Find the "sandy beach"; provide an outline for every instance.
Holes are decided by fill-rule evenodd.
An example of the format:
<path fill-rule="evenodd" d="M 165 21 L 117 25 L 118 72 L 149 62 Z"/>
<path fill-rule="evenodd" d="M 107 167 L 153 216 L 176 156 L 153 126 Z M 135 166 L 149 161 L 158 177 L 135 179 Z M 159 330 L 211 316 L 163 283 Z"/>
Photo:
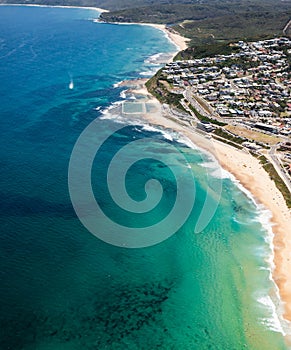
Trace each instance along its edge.
<path fill-rule="evenodd" d="M 155 28 L 163 31 L 170 40 L 171 41 L 177 46 L 178 51 L 180 51 L 185 50 L 188 46 L 190 39 L 186 38 L 182 36 L 178 33 L 173 31 L 166 27 L 166 25 L 160 24 L 144 24 L 151 26 Z"/>
<path fill-rule="evenodd" d="M 146 87 L 144 86 L 145 80 L 139 80 L 131 83 L 132 87 L 131 92 L 145 95 L 150 102 L 157 105 L 157 112 L 149 114 L 144 116 L 150 123 L 171 129 L 181 133 L 188 137 L 193 143 L 209 152 L 215 156 L 223 168 L 235 176 L 235 177 L 253 196 L 257 204 L 262 205 L 272 213 L 272 218 L 270 223 L 274 235 L 273 239 L 274 249 L 274 268 L 272 274 L 274 280 L 279 290 L 280 296 L 284 306 L 283 315 L 285 319 L 291 322 L 291 214 L 280 191 L 276 187 L 274 182 L 263 168 L 257 159 L 246 151 L 236 149 L 228 145 L 212 139 L 208 139 L 196 132 L 193 128 L 179 123 L 168 117 L 162 110 L 160 103 L 148 93 Z M 176 46 L 178 51 L 185 50 L 189 41 L 190 40 L 171 31 L 165 25 L 140 23 L 120 23 L 120 25 L 127 24 L 149 25 L 163 31 L 167 36 Z M 8 5 L 22 6 L 65 7 L 61 6 L 10 4 Z M 87 7 L 88 9 L 95 10 L 99 12 L 106 12 L 107 10 L 91 7 Z M 291 344 L 291 331 L 288 340 Z M 128 86 L 127 81 L 123 85 Z M 0 4 L 5 6 L 9 4 Z"/>
<path fill-rule="evenodd" d="M 244 188 L 248 190 L 252 195 L 256 203 L 271 212 L 272 218 L 270 223 L 273 234 L 274 255 L 272 263 L 273 266 L 272 277 L 278 288 L 282 304 L 282 316 L 288 325 L 291 320 L 291 233 L 290 229 L 291 223 L 291 212 L 288 208 L 282 194 L 277 188 L 274 182 L 263 168 L 259 161 L 246 150 L 239 150 L 212 138 L 209 139 L 197 132 L 191 127 L 176 121 L 164 111 L 159 102 L 152 96 L 147 91 L 144 85 L 144 80 L 136 80 L 131 87 L 130 91 L 136 93 L 145 95 L 148 101 L 156 104 L 157 108 L 155 113 L 147 114 L 143 116 L 147 121 L 154 125 L 158 125 L 181 133 L 190 139 L 197 146 L 211 153 L 219 162 L 222 168 L 226 170 L 234 176 Z M 291 345 L 291 330 L 286 336 L 287 340 Z"/>
<path fill-rule="evenodd" d="M 179 33 L 175 32 L 167 27 L 166 25 L 162 24 L 145 23 L 131 22 L 113 22 L 114 24 L 121 25 L 135 25 L 150 26 L 155 28 L 164 32 L 164 33 L 171 42 L 177 47 L 177 51 L 173 53 L 173 57 L 180 51 L 185 50 L 188 46 L 190 39 L 187 38 L 180 35 Z M 106 24 L 108 22 L 104 22 L 100 21 L 100 23 L 104 23 Z M 104 9 L 103 12 L 105 11 Z"/>
<path fill-rule="evenodd" d="M 171 29 L 167 28 L 167 26 L 163 24 L 143 23 L 116 23 L 114 24 L 125 25 L 144 25 L 151 26 L 164 32 L 168 39 L 176 45 L 177 49 L 177 51 L 172 55 L 175 56 L 177 52 L 184 50 L 188 47 L 188 43 L 190 39 L 184 37 L 179 34 Z M 41 7 L 46 7 L 69 8 L 74 8 L 87 9 L 94 10 L 100 13 L 105 12 L 109 12 L 109 10 L 104 9 L 96 7 L 90 7 L 72 6 L 50 5 L 27 4 L 15 4 L 11 3 L 7 4 L 6 3 L 4 4 L 0 4 L 0 6 L 18 6 Z M 100 23 L 104 23 L 101 20 Z"/>
<path fill-rule="evenodd" d="M 182 133 L 190 139 L 193 143 L 214 155 L 222 167 L 234 176 L 253 196 L 258 205 L 262 205 L 271 212 L 272 218 L 270 223 L 274 235 L 273 239 L 274 251 L 272 276 L 278 288 L 283 307 L 283 315 L 284 319 L 291 322 L 291 219 L 291 212 L 288 208 L 282 194 L 277 188 L 274 182 L 263 168 L 259 161 L 246 150 L 239 150 L 219 141 L 213 139 L 209 140 L 199 134 L 189 127 L 181 125 L 168 117 L 161 111 L 144 117 L 153 124 L 168 128 Z M 177 47 L 178 51 L 185 50 L 188 46 L 189 39 L 188 39 L 170 31 L 165 25 L 153 24 L 140 24 L 143 25 L 149 25 L 165 32 L 168 37 Z M 160 105 L 158 101 L 149 94 L 144 84 L 145 80 L 131 82 L 136 87 L 131 90 L 131 92 L 145 95 L 150 101 Z M 291 330 L 290 335 L 286 335 L 288 341 L 291 345 Z"/>
<path fill-rule="evenodd" d="M 281 193 L 277 188 L 273 180 L 271 180 L 268 174 L 262 167 L 258 160 L 246 152 L 235 149 L 230 146 L 214 141 L 215 150 L 219 161 L 222 167 L 234 175 L 239 180 L 241 184 L 253 194 L 257 203 L 262 205 L 271 211 L 272 215 L 272 228 L 274 235 L 273 241 L 274 247 L 274 265 L 273 278 L 279 289 L 281 298 L 285 305 L 284 312 L 284 318 L 291 321 L 291 237 L 290 227 L 291 219 L 290 212 Z"/>
<path fill-rule="evenodd" d="M 87 9 L 94 10 L 101 13 L 102 12 L 108 12 L 110 11 L 101 8 L 93 7 L 72 6 L 51 5 L 47 5 L 31 4 L 21 4 L 5 3 L 1 3 L 0 6 L 20 6 L 37 7 L 44 7 L 55 8 L 53 7 L 60 8 L 72 8 Z"/>

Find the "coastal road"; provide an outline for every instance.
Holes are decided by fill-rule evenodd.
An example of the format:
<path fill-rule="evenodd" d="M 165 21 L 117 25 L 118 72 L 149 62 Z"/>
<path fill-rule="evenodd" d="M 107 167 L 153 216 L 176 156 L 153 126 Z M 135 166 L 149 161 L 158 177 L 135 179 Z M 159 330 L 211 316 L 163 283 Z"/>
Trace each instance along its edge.
<path fill-rule="evenodd" d="M 184 99 L 188 101 L 194 108 L 197 111 L 202 115 L 214 120 L 218 121 L 223 122 L 223 121 L 215 111 L 214 111 L 212 106 L 200 96 L 199 97 L 208 108 L 211 112 L 207 111 L 199 101 L 198 98 L 195 98 L 195 93 L 194 93 L 192 88 L 191 87 L 187 87 L 184 91 L 183 93 Z"/>
<path fill-rule="evenodd" d="M 272 145 L 268 153 L 268 157 L 267 157 L 272 164 L 276 170 L 278 174 L 284 182 L 288 189 L 291 194 L 291 183 L 289 175 L 286 172 L 277 156 L 276 152 L 277 148 L 277 145 Z"/>
<path fill-rule="evenodd" d="M 210 117 L 209 113 L 205 110 L 195 98 L 192 89 L 189 87 L 187 87 L 184 92 L 183 94 L 185 99 L 202 115 L 204 115 Z"/>
<path fill-rule="evenodd" d="M 267 155 L 266 155 L 268 159 L 274 167 L 276 171 L 282 180 L 285 184 L 291 194 L 291 184 L 290 177 L 282 166 L 282 165 L 276 153 L 277 148 L 276 144 L 270 148 L 270 149 Z M 196 100 L 192 90 L 190 87 L 187 87 L 183 93 L 184 98 L 201 114 L 206 116 L 211 117 L 207 111 L 202 107 L 200 103 Z M 193 116 L 192 112 L 191 115 Z"/>

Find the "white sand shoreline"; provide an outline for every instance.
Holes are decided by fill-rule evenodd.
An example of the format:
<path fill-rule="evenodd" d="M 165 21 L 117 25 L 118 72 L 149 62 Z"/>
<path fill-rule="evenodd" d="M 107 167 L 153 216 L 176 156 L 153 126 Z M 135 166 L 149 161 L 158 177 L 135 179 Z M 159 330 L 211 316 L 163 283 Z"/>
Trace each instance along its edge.
<path fill-rule="evenodd" d="M 87 9 L 94 10 L 98 12 L 109 12 L 108 10 L 100 8 L 95 7 L 91 7 L 73 6 L 69 6 L 55 5 L 51 5 L 33 4 L 24 4 L 6 3 L 1 3 L 0 6 L 21 6 L 32 7 L 36 7 L 55 8 L 68 8 L 83 9 Z"/>
<path fill-rule="evenodd" d="M 188 137 L 195 144 L 214 155 L 222 167 L 235 177 L 238 182 L 244 189 L 250 193 L 254 201 L 258 207 L 261 205 L 265 208 L 270 211 L 272 217 L 268 224 L 273 234 L 273 253 L 270 257 L 271 263 L 271 278 L 278 289 L 276 293 L 280 301 L 282 312 L 277 309 L 279 319 L 284 323 L 288 325 L 285 336 L 288 343 L 291 344 L 291 235 L 284 234 L 290 232 L 291 220 L 291 211 L 287 206 L 283 196 L 257 159 L 248 153 L 239 150 L 224 143 L 214 140 L 211 149 L 205 143 L 206 139 L 199 135 L 200 141 L 197 141 L 198 134 L 194 135 L 192 131 L 162 116 L 156 120 L 151 118 L 148 119 L 151 123 L 172 129 L 180 132 Z M 169 34 L 164 25 L 147 24 L 159 29 Z M 139 91 L 141 94 L 145 94 L 146 89 L 144 85 Z M 175 45 L 181 49 L 185 49 L 185 47 L 176 42 Z M 167 35 L 170 40 L 175 41 L 171 37 Z M 159 103 L 152 95 L 150 98 L 155 100 Z M 187 46 L 187 39 L 183 44 Z"/>
<path fill-rule="evenodd" d="M 151 123 L 175 130 L 187 136 L 193 143 L 212 154 L 218 161 L 223 169 L 233 175 L 238 182 L 246 191 L 250 193 L 257 207 L 262 206 L 271 213 L 271 218 L 268 223 L 268 227 L 273 235 L 272 246 L 273 244 L 273 252 L 270 257 L 271 263 L 271 279 L 277 288 L 276 293 L 280 301 L 281 306 L 277 310 L 279 318 L 285 326 L 284 328 L 286 340 L 291 346 L 291 228 L 291 211 L 287 206 L 284 197 L 268 174 L 257 159 L 248 153 L 239 150 L 217 140 L 213 140 L 213 147 L 209 148 L 206 139 L 187 128 L 166 118 L 161 115 L 159 119 L 147 118 Z M 163 30 L 168 34 L 164 25 L 149 24 L 158 29 Z M 141 87 L 140 93 L 145 94 L 146 87 Z M 152 99 L 159 103 L 154 97 L 150 95 Z M 187 46 L 187 40 L 183 43 Z M 174 41 L 173 38 L 167 37 L 171 40 Z M 200 141 L 196 140 L 199 136 Z M 180 45 L 180 49 L 183 49 Z"/>
<path fill-rule="evenodd" d="M 274 264 L 274 268 L 272 272 L 272 278 L 278 287 L 281 301 L 284 308 L 284 318 L 291 322 L 291 251 L 290 212 L 281 193 L 277 188 L 274 183 L 256 158 L 245 152 L 241 151 L 213 139 L 210 149 L 207 145 L 203 136 L 196 134 L 191 130 L 161 115 L 159 118 L 147 118 L 150 123 L 175 130 L 185 135 L 195 144 L 213 154 L 218 160 L 222 167 L 232 174 L 245 189 L 250 192 L 257 205 L 262 205 L 272 213 L 272 218 L 270 224 L 273 233 L 274 257 L 272 257 Z M 124 24 L 133 25 L 148 25 L 163 31 L 166 35 L 176 46 L 180 50 L 187 48 L 187 39 L 166 29 L 166 25 L 162 25 L 147 23 L 117 23 L 120 25 Z M 74 8 L 94 10 L 98 12 L 109 12 L 101 8 L 89 7 L 67 6 L 42 5 L 30 4 L 0 4 L 0 5 L 1 6 L 17 6 Z M 291 344 L 291 332 L 287 337 Z"/>
<path fill-rule="evenodd" d="M 270 280 L 274 282 L 275 292 L 276 296 L 274 304 L 278 318 L 282 327 L 282 333 L 285 337 L 287 343 L 291 345 L 291 282 L 290 278 L 291 272 L 291 237 L 287 236 L 290 231 L 291 215 L 291 211 L 287 206 L 283 196 L 258 160 L 247 151 L 237 149 L 220 141 L 213 139 L 209 140 L 200 134 L 194 131 L 190 126 L 183 125 L 161 114 L 155 114 L 147 114 L 143 116 L 146 121 L 153 125 L 172 130 L 186 136 L 197 146 L 203 150 L 208 152 L 217 159 L 222 168 L 232 175 L 235 181 L 242 191 L 252 199 L 259 211 L 264 211 L 270 213 L 268 221 L 261 222 L 267 232 L 266 239 L 271 241 L 270 244 L 271 253 L 267 260 L 270 267 Z M 138 85 L 138 80 L 134 81 L 135 88 L 129 91 L 147 96 L 149 100 L 159 104 L 159 102 L 151 95 L 147 91 L 143 84 L 145 79 L 141 79 Z"/>
<path fill-rule="evenodd" d="M 248 153 L 241 151 L 219 141 L 213 140 L 210 148 L 200 135 L 196 135 L 190 130 L 186 132 L 184 128 L 177 124 L 168 123 L 166 118 L 161 117 L 164 121 L 160 120 L 159 125 L 164 126 L 171 127 L 175 130 L 181 132 L 188 137 L 195 144 L 213 154 L 223 168 L 233 175 L 238 182 L 244 189 L 250 193 L 258 208 L 262 206 L 270 212 L 272 217 L 268 225 L 273 234 L 273 255 L 271 258 L 272 279 L 278 288 L 279 298 L 282 305 L 283 313 L 279 312 L 278 317 L 282 319 L 283 323 L 288 324 L 290 331 L 286 336 L 291 343 L 291 307 L 291 283 L 290 279 L 291 265 L 291 238 L 284 234 L 290 232 L 290 212 L 281 193 L 257 159 Z"/>
<path fill-rule="evenodd" d="M 191 40 L 182 36 L 177 33 L 175 33 L 170 30 L 163 24 L 143 23 L 135 23 L 141 25 L 146 25 L 151 26 L 164 32 L 167 38 L 176 46 L 178 51 L 175 54 L 180 51 L 185 50 L 188 46 L 188 44 L 187 43 Z"/>
<path fill-rule="evenodd" d="M 178 50 L 173 53 L 173 57 L 180 51 L 185 50 L 188 46 L 189 39 L 182 36 L 177 33 L 175 33 L 170 30 L 163 24 L 146 23 L 134 22 L 106 22 L 100 21 L 100 23 L 108 24 L 121 25 L 132 25 L 149 26 L 153 27 L 161 31 L 163 31 L 168 40 L 174 44 Z"/>
<path fill-rule="evenodd" d="M 104 22 L 100 21 L 100 23 L 104 23 L 120 25 L 141 25 L 150 26 L 160 30 L 164 32 L 169 41 L 170 41 L 177 47 L 177 51 L 173 52 L 173 57 L 180 51 L 185 50 L 188 46 L 189 39 L 182 36 L 177 33 L 172 32 L 171 30 L 167 29 L 166 25 L 162 24 L 147 23 L 129 22 Z M 28 4 L 3 3 L 1 3 L 0 6 L 23 6 L 32 7 L 61 8 L 65 8 L 88 9 L 97 11 L 99 14 L 103 12 L 109 12 L 109 10 L 104 9 L 96 7 L 69 6 L 55 5 Z"/>

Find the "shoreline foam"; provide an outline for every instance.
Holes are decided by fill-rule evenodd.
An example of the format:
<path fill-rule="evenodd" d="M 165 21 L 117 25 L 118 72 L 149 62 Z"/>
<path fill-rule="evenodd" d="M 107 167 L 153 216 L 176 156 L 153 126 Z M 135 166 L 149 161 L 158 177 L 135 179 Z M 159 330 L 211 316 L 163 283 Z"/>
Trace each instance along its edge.
<path fill-rule="evenodd" d="M 279 308 L 284 310 L 281 312 L 277 309 L 278 315 L 288 326 L 290 330 L 286 335 L 287 342 L 291 344 L 291 234 L 290 230 L 291 212 L 287 206 L 284 197 L 268 174 L 263 168 L 259 161 L 248 152 L 239 150 L 217 140 L 213 140 L 212 144 L 215 148 L 208 147 L 206 138 L 190 129 L 190 127 L 182 126 L 176 122 L 161 115 L 157 118 L 145 116 L 151 123 L 170 128 L 187 136 L 194 144 L 211 153 L 218 161 L 222 168 L 234 176 L 237 182 L 241 185 L 243 189 L 251 194 L 251 196 L 258 208 L 262 206 L 270 212 L 271 216 L 267 226 L 263 225 L 268 233 L 269 228 L 273 234 L 272 245 L 273 251 L 270 257 L 271 261 L 271 278 L 278 290 L 278 294 L 280 301 Z M 148 24 L 167 33 L 165 26 L 161 25 Z M 151 99 L 159 103 L 159 101 L 147 92 Z M 147 89 L 144 85 L 141 90 Z M 198 136 L 200 140 L 197 145 Z"/>
<path fill-rule="evenodd" d="M 265 241 L 268 247 L 269 254 L 266 253 L 263 258 L 268 267 L 263 267 L 268 271 L 271 284 L 270 295 L 261 296 L 261 298 L 265 297 L 269 301 L 268 306 L 268 311 L 272 311 L 272 319 L 263 318 L 262 321 L 268 327 L 274 331 L 279 332 L 285 337 L 287 342 L 291 344 L 290 324 L 286 312 L 284 305 L 285 301 L 282 297 L 275 275 L 276 266 L 274 261 L 275 253 L 274 238 L 277 232 L 274 228 L 277 224 L 274 220 L 271 209 L 265 204 L 260 195 L 254 189 L 257 184 L 253 184 L 254 188 L 244 181 L 243 177 L 254 171 L 258 175 L 264 174 L 263 181 L 267 188 L 272 187 L 271 193 L 275 193 L 282 196 L 283 203 L 282 210 L 285 203 L 283 197 L 265 171 L 256 159 L 247 152 L 235 149 L 228 145 L 215 140 L 210 140 L 185 125 L 181 125 L 170 119 L 168 119 L 160 113 L 143 114 L 138 120 L 135 116 L 130 121 L 134 125 L 143 125 L 142 119 L 146 123 L 144 128 L 149 129 L 163 133 L 162 130 L 157 129 L 156 126 L 170 130 L 177 135 L 180 135 L 202 151 L 207 153 L 215 163 L 215 167 L 220 165 L 221 171 L 225 171 L 230 179 L 254 204 L 257 212 L 256 217 L 266 232 Z M 129 87 L 128 91 L 132 93 L 143 95 L 152 102 L 160 104 L 146 89 L 144 85 L 145 79 L 137 79 L 122 82 L 121 85 Z M 233 168 L 231 162 L 227 165 L 223 163 L 228 160 L 229 154 L 236 159 L 238 163 L 250 160 L 250 167 L 246 167 L 245 171 L 240 171 L 241 164 L 236 164 Z M 259 167 L 259 173 L 254 166 L 253 162 Z M 117 118 L 117 121 L 122 123 L 123 115 L 122 119 Z M 116 115 L 111 115 L 110 118 L 115 119 Z M 126 123 L 130 122 L 126 117 Z M 226 159 L 224 152 L 227 153 Z M 258 178 L 257 181 L 262 182 Z"/>
<path fill-rule="evenodd" d="M 134 22 L 126 23 L 112 22 L 112 24 L 123 25 L 141 25 L 150 26 L 155 28 L 164 32 L 165 36 L 176 46 L 177 50 L 175 54 L 180 51 L 184 50 L 188 47 L 187 43 L 191 40 L 185 37 L 184 37 L 177 33 L 175 33 L 168 29 L 165 24 L 143 23 Z M 96 7 L 76 6 L 54 5 L 31 4 L 25 4 L 5 3 L 1 3 L 0 6 L 22 6 L 33 7 L 62 8 L 67 8 L 86 9 L 93 10 L 99 12 L 99 13 L 104 12 L 111 12 L 108 10 Z M 99 23 L 111 23 L 109 22 L 105 22 L 99 21 Z"/>
<path fill-rule="evenodd" d="M 145 117 L 150 123 L 169 128 L 181 133 L 187 137 L 196 145 L 200 148 L 212 154 L 218 161 L 221 167 L 232 175 L 240 188 L 245 193 L 249 193 L 249 197 L 253 200 L 259 210 L 263 208 L 271 213 L 267 224 L 262 225 L 268 233 L 271 230 L 273 238 L 270 247 L 274 248 L 269 261 L 271 276 L 270 278 L 278 289 L 278 296 L 280 300 L 279 308 L 276 307 L 278 317 L 285 323 L 284 329 L 287 341 L 291 343 L 291 333 L 285 328 L 290 328 L 291 314 L 291 283 L 289 276 L 291 269 L 291 238 L 284 234 L 290 232 L 290 211 L 287 206 L 283 196 L 257 159 L 246 151 L 236 149 L 220 141 L 207 139 L 199 133 L 195 132 L 190 126 L 182 125 L 162 115 L 153 117 L 146 115 Z M 153 96 L 151 98 L 159 103 Z"/>
<path fill-rule="evenodd" d="M 290 229 L 290 212 L 280 191 L 276 188 L 275 184 L 256 159 L 249 154 L 222 143 L 216 140 L 213 140 L 214 149 L 209 148 L 204 137 L 196 133 L 188 127 L 182 126 L 176 122 L 161 115 L 157 118 L 144 116 L 150 123 L 171 129 L 178 132 L 187 137 L 199 147 L 211 153 L 218 160 L 220 165 L 231 174 L 232 174 L 245 191 L 249 191 L 257 206 L 261 205 L 272 213 L 272 218 L 268 221 L 267 226 L 262 225 L 267 231 L 271 230 L 273 237 L 272 243 L 274 247 L 274 258 L 271 254 L 269 265 L 271 266 L 271 279 L 278 288 L 281 304 L 279 307 L 284 307 L 283 314 L 285 322 L 291 321 L 291 278 L 289 277 L 291 270 L 291 237 L 286 234 Z M 165 25 L 152 24 L 148 23 L 119 23 L 117 24 L 144 25 L 148 25 L 163 31 L 169 40 L 174 43 L 179 50 L 184 50 L 187 46 L 187 39 L 179 35 L 173 33 L 166 29 Z M 0 6 L 18 6 L 71 8 L 90 9 L 99 12 L 108 12 L 107 10 L 93 7 L 64 6 L 26 4 L 7 4 L 0 4 Z M 286 338 L 291 344 L 291 334 L 287 334 Z M 277 306 L 275 311 L 279 312 Z M 281 317 L 280 312 L 277 316 Z"/>
<path fill-rule="evenodd" d="M 291 270 L 291 238 L 284 234 L 290 232 L 290 211 L 287 206 L 283 196 L 262 166 L 259 161 L 247 152 L 238 150 L 226 144 L 216 140 L 213 140 L 209 148 L 209 140 L 187 127 L 180 124 L 161 115 L 157 118 L 145 116 L 147 120 L 154 124 L 180 132 L 187 137 L 196 145 L 212 154 L 217 160 L 222 168 L 231 174 L 237 182 L 237 186 L 241 187 L 245 193 L 248 192 L 259 210 L 261 206 L 272 214 L 266 225 L 262 225 L 268 233 L 272 232 L 273 238 L 270 246 L 272 251 L 270 258 L 270 278 L 274 283 L 280 303 L 279 308 L 276 306 L 277 316 L 291 328 L 291 277 L 289 277 Z M 175 34 L 168 30 L 165 25 L 146 23 L 117 23 L 121 25 L 149 25 L 164 32 L 169 41 L 175 44 L 179 51 L 186 49 L 188 40 L 187 38 Z M 152 97 L 151 99 L 159 103 L 147 90 L 143 83 L 139 88 L 135 89 L 134 92 Z M 285 335 L 287 340 L 291 345 L 291 332 Z M 174 52 L 172 59 L 176 54 Z M 197 140 L 199 136 L 200 141 Z"/>
<path fill-rule="evenodd" d="M 191 40 L 187 38 L 182 36 L 177 33 L 174 33 L 166 27 L 167 26 L 163 24 L 143 23 L 134 23 L 136 24 L 143 25 L 147 25 L 155 28 L 164 32 L 165 36 L 177 47 L 178 51 L 178 52 L 184 50 L 188 47 L 187 43 Z M 176 51 L 175 55 L 177 53 Z"/>
<path fill-rule="evenodd" d="M 188 47 L 187 43 L 191 40 L 185 37 L 184 37 L 177 33 L 175 33 L 170 30 L 163 24 L 146 23 L 130 22 L 108 22 L 100 21 L 96 19 L 97 22 L 106 24 L 123 25 L 135 25 L 146 26 L 150 26 L 163 32 L 168 40 L 176 46 L 177 50 L 177 51 L 173 52 L 171 59 L 173 59 L 176 54 L 180 51 L 184 50 Z"/>

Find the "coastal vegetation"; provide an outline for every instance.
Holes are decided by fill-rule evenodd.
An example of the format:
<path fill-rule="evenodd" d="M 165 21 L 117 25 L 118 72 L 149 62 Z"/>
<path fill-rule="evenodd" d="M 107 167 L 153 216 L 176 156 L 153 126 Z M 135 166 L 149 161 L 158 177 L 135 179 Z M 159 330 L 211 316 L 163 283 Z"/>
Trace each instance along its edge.
<path fill-rule="evenodd" d="M 223 126 L 227 125 L 227 123 L 221 122 L 215 119 L 207 117 L 208 116 L 203 115 L 196 110 L 190 103 L 188 107 L 193 111 L 195 115 L 201 122 L 206 123 L 211 123 L 216 125 Z"/>
<path fill-rule="evenodd" d="M 183 111 L 185 111 L 184 107 L 181 104 L 181 100 L 183 97 L 183 95 L 174 93 L 171 93 L 162 82 L 162 70 L 159 70 L 153 77 L 146 82 L 146 86 L 149 92 L 154 96 L 162 103 L 166 103 Z"/>
<path fill-rule="evenodd" d="M 150 0 L 35 0 L 0 0 L 0 4 L 12 3 L 17 4 L 33 4 L 67 6 L 89 6 L 102 8 L 110 11 L 101 13 L 100 19 L 107 22 L 130 22 L 165 24 L 171 30 L 190 39 L 189 48 L 178 54 L 177 59 L 185 59 L 212 56 L 218 54 L 229 54 L 234 49 L 229 46 L 230 42 L 241 40 L 253 40 L 264 39 L 283 34 L 283 28 L 286 36 L 291 30 L 285 28 L 290 18 L 291 2 L 275 0 L 232 0 L 207 0 L 202 3 L 196 0 L 158 0 L 154 2 Z"/>
<path fill-rule="evenodd" d="M 181 34 L 191 39 L 190 48 L 186 50 L 186 54 L 191 55 L 195 50 L 195 57 L 208 56 L 213 56 L 217 54 L 230 54 L 232 49 L 227 45 L 231 42 L 241 40 L 254 41 L 282 35 L 283 28 L 290 18 L 291 3 L 281 3 L 274 6 L 274 2 L 271 4 L 267 1 L 256 8 L 257 0 L 252 8 L 242 6 L 234 7 L 232 13 L 227 13 L 210 18 L 197 19 L 177 25 L 173 28 Z"/>
<path fill-rule="evenodd" d="M 287 187 L 284 182 L 278 174 L 275 168 L 274 167 L 268 160 L 264 155 L 260 155 L 258 158 L 263 167 L 270 177 L 275 183 L 276 186 L 282 194 L 285 200 L 288 207 L 289 208 L 291 208 L 291 202 L 290 193 Z"/>
<path fill-rule="evenodd" d="M 254 142 L 266 144 L 270 145 L 274 145 L 278 143 L 283 141 L 283 138 L 275 135 L 263 133 L 253 129 L 247 128 L 237 125 L 229 125 L 224 128 L 233 133 L 234 133 L 239 136 L 246 138 L 250 141 L 254 141 Z"/>
<path fill-rule="evenodd" d="M 167 25 L 169 29 L 191 39 L 189 44 L 189 48 L 179 54 L 176 59 L 187 59 L 211 56 L 218 54 L 229 54 L 234 49 L 229 46 L 230 42 L 241 40 L 253 40 L 264 39 L 283 34 L 283 28 L 290 19 L 291 3 L 278 1 L 266 0 L 256 0 L 251 2 L 247 0 L 237 1 L 231 1 L 227 0 L 223 1 L 206 1 L 202 3 L 194 1 L 181 0 L 164 3 L 159 1 L 148 6 L 146 0 L 141 8 L 138 6 L 139 2 L 133 7 L 125 9 L 101 14 L 101 19 L 110 22 L 125 22 L 162 23 Z"/>
<path fill-rule="evenodd" d="M 13 4 L 34 4 L 58 6 L 89 6 L 103 8 L 111 11 L 101 13 L 100 19 L 106 22 L 132 22 L 166 24 L 169 30 L 176 32 L 190 39 L 189 47 L 185 50 L 178 53 L 173 60 L 186 60 L 194 58 L 212 57 L 218 54 L 228 55 L 234 52 L 239 48 L 231 45 L 232 42 L 240 40 L 259 40 L 282 35 L 290 35 L 290 26 L 286 25 L 290 20 L 291 2 L 275 0 L 236 0 L 232 1 L 208 0 L 204 2 L 187 0 L 158 0 L 154 2 L 150 0 L 95 0 L 14 0 Z M 146 84 L 148 91 L 162 103 L 166 103 L 173 107 L 188 113 L 181 103 L 184 95 L 171 91 L 160 69 Z M 215 124 L 216 128 L 213 132 L 213 136 L 237 148 L 245 141 L 245 133 L 235 134 L 226 128 L 221 128 L 227 124 L 201 114 L 190 103 L 189 107 L 201 122 Z M 273 166 L 264 156 L 260 156 L 260 161 L 283 195 L 289 208 L 291 207 L 290 193 Z M 245 62 L 236 58 L 236 62 L 230 61 L 228 65 L 237 64 L 244 70 L 251 67 L 245 66 Z M 0 0 L 0 4 L 10 3 L 10 0 Z M 258 142 L 257 135 L 252 135 L 251 139 Z M 290 54 L 286 52 L 290 63 Z M 227 66 L 227 62 L 223 62 L 223 66 Z"/>
<path fill-rule="evenodd" d="M 225 130 L 224 130 L 221 128 L 216 128 L 213 133 L 221 138 L 222 138 L 229 141 L 233 144 L 241 144 L 246 140 L 240 137 L 230 133 Z"/>
<path fill-rule="evenodd" d="M 96 7 L 109 10 L 116 10 L 125 9 L 133 6 L 132 0 L 28 0 L 30 1 L 24 0 L 0 0 L 0 4 L 29 4 L 38 5 L 61 6 L 67 6 L 90 7 Z M 148 2 L 148 0 L 138 0 L 134 2 L 134 6 L 142 6 Z"/>
<path fill-rule="evenodd" d="M 224 138 L 221 138 L 217 136 L 214 134 L 213 133 L 212 137 L 217 140 L 224 143 L 229 145 L 233 147 L 241 150 L 242 148 L 243 150 L 243 146 L 241 146 L 238 144 L 228 140 Z"/>
<path fill-rule="evenodd" d="M 231 54 L 235 49 L 231 46 L 230 47 L 230 43 L 227 39 L 225 42 L 218 42 L 211 38 L 207 38 L 209 39 L 201 40 L 201 42 L 198 38 L 196 43 L 194 43 L 192 38 L 192 45 L 185 50 L 178 52 L 176 56 L 174 57 L 174 61 L 179 60 L 189 60 L 193 58 L 193 57 L 197 58 L 212 57 L 219 54 L 223 54 L 227 55 Z"/>

